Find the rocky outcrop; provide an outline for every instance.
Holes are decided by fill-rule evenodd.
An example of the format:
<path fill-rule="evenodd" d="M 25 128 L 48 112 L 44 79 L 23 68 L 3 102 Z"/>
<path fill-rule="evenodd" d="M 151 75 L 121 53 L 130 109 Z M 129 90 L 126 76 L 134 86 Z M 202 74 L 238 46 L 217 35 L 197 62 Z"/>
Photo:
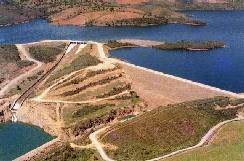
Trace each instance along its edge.
<path fill-rule="evenodd" d="M 9 109 L 9 105 L 10 107 L 9 101 L 5 100 L 3 100 L 1 101 L 0 99 L 0 123 L 6 122 L 11 120 L 11 115 L 12 117 L 11 112 Z"/>

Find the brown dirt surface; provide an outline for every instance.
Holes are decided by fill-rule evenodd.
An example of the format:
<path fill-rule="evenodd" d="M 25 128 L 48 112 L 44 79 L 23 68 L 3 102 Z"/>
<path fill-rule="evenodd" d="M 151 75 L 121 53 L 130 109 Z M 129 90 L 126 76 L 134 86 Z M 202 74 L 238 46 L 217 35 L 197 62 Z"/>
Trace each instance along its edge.
<path fill-rule="evenodd" d="M 165 42 L 152 41 L 150 40 L 145 40 L 131 39 L 123 39 L 121 40 L 117 40 L 120 42 L 124 43 L 128 43 L 133 44 L 139 46 L 144 46 L 149 47 L 162 44 L 163 43 Z"/>
<path fill-rule="evenodd" d="M 64 21 L 73 16 L 73 14 L 74 16 L 77 11 L 78 13 L 78 9 L 76 8 L 69 8 L 67 9 L 62 11 L 57 13 L 58 14 L 55 14 L 51 16 L 50 17 L 53 22 L 60 21 L 64 20 L 62 21 Z"/>
<path fill-rule="evenodd" d="M 19 109 L 17 113 L 19 121 L 21 121 L 32 124 L 38 126 L 42 128 L 47 132 L 54 136 L 58 136 L 61 134 L 60 131 L 62 127 L 58 121 L 56 113 L 56 107 L 59 105 L 56 103 L 40 103 L 32 101 L 27 101 L 27 102 L 23 104 L 22 108 Z M 40 107 L 42 108 L 37 108 Z"/>
<path fill-rule="evenodd" d="M 133 5 L 137 4 L 141 4 L 149 1 L 150 0 L 132 0 L 134 1 L 130 0 L 117 0 L 117 3 L 122 4 L 133 4 Z"/>
<path fill-rule="evenodd" d="M 69 13 L 63 12 L 53 16 L 51 18 L 54 24 L 59 25 L 68 25 L 85 26 L 89 24 L 90 22 L 92 25 L 99 26 L 106 26 L 112 22 L 118 21 L 120 20 L 138 18 L 142 18 L 144 12 L 139 10 L 133 9 L 125 9 L 125 11 L 123 12 L 114 12 L 114 13 L 106 11 L 93 12 L 87 13 L 82 13 L 69 19 L 67 19 L 67 15 L 69 15 Z M 67 12 L 72 12 L 68 10 Z"/>
<path fill-rule="evenodd" d="M 136 91 L 141 98 L 147 101 L 148 104 L 151 109 L 155 108 L 162 105 L 172 104 L 181 102 L 190 101 L 194 100 L 199 99 L 209 98 L 215 96 L 219 96 L 226 95 L 225 93 L 197 86 L 197 85 L 187 83 L 160 75 L 145 70 L 141 70 L 135 67 L 122 64 L 123 68 L 126 75 L 128 75 L 132 82 L 132 90 Z"/>

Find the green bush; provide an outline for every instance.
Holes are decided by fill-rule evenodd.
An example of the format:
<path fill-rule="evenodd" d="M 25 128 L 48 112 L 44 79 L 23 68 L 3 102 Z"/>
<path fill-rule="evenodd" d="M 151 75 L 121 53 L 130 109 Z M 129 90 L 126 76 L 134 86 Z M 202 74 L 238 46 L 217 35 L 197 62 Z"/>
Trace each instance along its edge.
<path fill-rule="evenodd" d="M 64 53 L 65 44 L 63 44 L 56 47 L 42 46 L 33 46 L 29 48 L 29 51 L 35 59 L 43 62 L 46 63 L 52 62 L 56 60 L 57 55 L 62 53 L 63 51 Z"/>
<path fill-rule="evenodd" d="M 34 64 L 34 62 L 23 60 L 21 60 L 17 62 L 17 65 L 22 68 L 29 66 Z"/>
<path fill-rule="evenodd" d="M 202 42 L 189 42 L 181 41 L 179 42 L 166 42 L 162 44 L 154 46 L 153 47 L 164 50 L 188 50 L 192 49 L 207 50 L 211 49 L 220 48 L 225 46 L 225 43 L 223 42 L 210 41 Z"/>

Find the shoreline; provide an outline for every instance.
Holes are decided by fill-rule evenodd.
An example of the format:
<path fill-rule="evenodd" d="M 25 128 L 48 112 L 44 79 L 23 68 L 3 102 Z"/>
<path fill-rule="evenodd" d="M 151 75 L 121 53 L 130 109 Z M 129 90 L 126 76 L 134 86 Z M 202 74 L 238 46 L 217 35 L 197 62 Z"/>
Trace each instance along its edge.
<path fill-rule="evenodd" d="M 52 140 L 32 150 L 23 155 L 22 155 L 12 161 L 24 161 L 29 160 L 34 157 L 46 150 L 47 148 L 59 142 L 61 142 L 60 138 L 56 138 Z"/>
<path fill-rule="evenodd" d="M 150 72 L 157 75 L 161 75 L 166 77 L 169 78 L 180 81 L 184 83 L 190 84 L 207 89 L 209 89 L 213 91 L 220 92 L 227 95 L 238 98 L 244 98 L 244 96 L 237 93 L 225 90 L 215 87 L 201 83 L 186 79 L 172 75 L 163 73 L 163 72 L 158 71 L 143 67 L 135 65 L 135 64 L 128 63 L 117 59 L 112 58 L 108 58 L 111 59 L 119 63 L 128 65 L 138 69 Z"/>
<path fill-rule="evenodd" d="M 16 22 L 4 24 L 0 25 L 0 27 L 7 27 L 23 24 L 33 21 L 38 20 L 36 19 L 41 19 L 45 20 L 52 25 L 62 27 L 68 26 L 79 27 L 93 27 L 91 26 L 97 27 L 148 27 L 164 25 L 171 24 L 179 24 L 193 26 L 203 26 L 205 25 L 201 25 L 192 23 L 185 23 L 180 21 L 176 21 L 172 22 L 152 24 L 148 23 L 149 24 L 135 25 L 116 25 L 112 26 L 106 25 L 95 25 L 97 24 L 90 26 L 88 25 L 84 25 L 68 24 L 61 24 L 61 25 L 58 23 L 54 22 L 47 18 L 43 17 L 37 17 L 35 18 L 20 22 Z M 130 20 L 129 18 L 128 20 Z"/>
<path fill-rule="evenodd" d="M 4 25 L 0 25 L 0 27 L 8 27 L 18 25 L 24 24 L 38 19 L 41 19 L 43 17 L 38 17 L 36 18 L 35 18 L 21 22 L 9 23 Z"/>

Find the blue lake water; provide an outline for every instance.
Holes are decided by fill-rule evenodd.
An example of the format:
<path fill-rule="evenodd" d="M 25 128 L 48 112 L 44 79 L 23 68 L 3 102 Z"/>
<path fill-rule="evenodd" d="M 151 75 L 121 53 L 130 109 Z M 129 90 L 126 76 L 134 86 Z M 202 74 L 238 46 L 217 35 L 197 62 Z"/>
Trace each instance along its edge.
<path fill-rule="evenodd" d="M 65 26 L 61 27 L 52 25 L 45 20 L 40 19 L 24 24 L 6 27 L 0 27 L 0 43 L 23 43 L 37 41 L 47 39 L 62 39 L 85 40 L 105 41 L 111 39 L 123 39 L 127 38 L 136 39 L 144 39 L 164 41 L 175 41 L 186 40 L 191 41 L 216 40 L 223 41 L 227 44 L 227 48 L 204 52 L 169 51 L 162 51 L 154 49 L 135 49 L 129 50 L 125 49 L 111 52 L 111 54 L 117 57 L 125 59 L 132 63 L 188 79 L 217 87 L 235 92 L 244 92 L 244 40 L 244 11 L 192 11 L 187 13 L 192 15 L 197 19 L 202 20 L 207 22 L 207 25 L 199 27 L 179 24 L 171 24 L 158 26 L 142 27 L 79 27 Z"/>
<path fill-rule="evenodd" d="M 55 26 L 51 24 L 46 20 L 40 19 L 35 20 L 28 23 L 12 26 L 4 27 L 0 27 L 0 43 L 23 43 L 37 41 L 47 39 L 61 39 L 84 40 L 90 40 L 103 41 L 111 39 L 122 39 L 126 38 L 143 39 L 155 40 L 168 41 L 191 40 L 221 40 L 226 42 L 234 48 L 238 48 L 242 47 L 242 42 L 237 42 L 233 43 L 233 41 L 237 41 L 241 39 L 244 35 L 243 31 L 244 23 L 244 11 L 194 11 L 186 13 L 191 14 L 196 18 L 207 22 L 209 24 L 206 26 L 198 27 L 179 24 L 172 24 L 156 26 L 142 27 L 87 27 L 65 26 Z"/>
<path fill-rule="evenodd" d="M 104 41 L 112 39 L 144 39 L 162 41 L 175 41 L 186 40 L 191 41 L 216 40 L 223 41 L 227 44 L 227 48 L 201 52 L 179 51 L 165 51 L 156 49 L 146 48 L 125 49 L 112 51 L 110 55 L 124 59 L 132 63 L 166 73 L 182 77 L 188 79 L 217 87 L 235 92 L 244 92 L 244 11 L 192 11 L 187 13 L 192 15 L 196 18 L 207 22 L 206 26 L 197 27 L 178 24 L 171 24 L 158 26 L 142 27 L 80 27 L 64 26 L 62 27 L 54 26 L 45 20 L 39 19 L 23 24 L 5 27 L 0 27 L 0 44 L 9 43 L 25 43 L 49 39 L 57 40 L 58 39 L 85 40 Z M 52 139 L 52 137 L 40 129 L 26 124 L 19 123 L 15 124 L 8 123 L 4 124 L 0 124 L 0 161 L 11 160 Z"/>
<path fill-rule="evenodd" d="M 9 161 L 14 159 L 41 145 L 53 139 L 53 137 L 42 130 L 42 129 L 35 126 L 30 125 L 26 124 L 20 122 L 16 123 L 7 122 L 7 123 L 0 124 L 0 161 Z"/>

